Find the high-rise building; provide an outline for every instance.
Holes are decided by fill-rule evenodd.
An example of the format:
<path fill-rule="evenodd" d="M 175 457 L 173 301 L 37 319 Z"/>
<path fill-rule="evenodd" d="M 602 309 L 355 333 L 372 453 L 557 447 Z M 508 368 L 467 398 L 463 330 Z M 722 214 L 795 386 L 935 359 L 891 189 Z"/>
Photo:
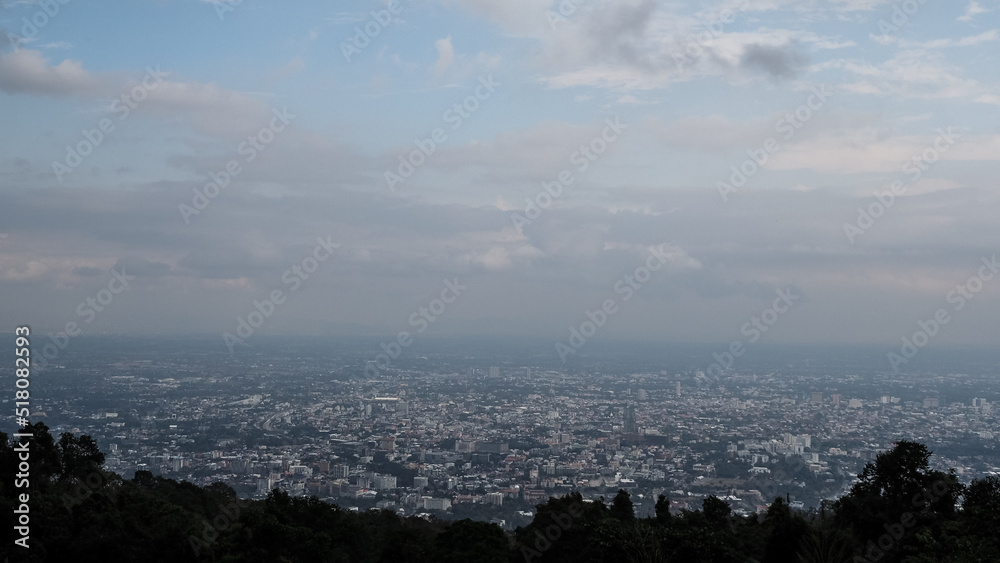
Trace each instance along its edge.
<path fill-rule="evenodd" d="M 373 480 L 374 482 L 374 488 L 378 490 L 386 490 L 395 489 L 397 485 L 397 476 L 376 474 Z"/>
<path fill-rule="evenodd" d="M 823 396 L 822 392 L 812 392 L 811 394 L 811 398 L 810 402 L 814 404 L 821 404 L 823 401 Z"/>
<path fill-rule="evenodd" d="M 832 397 L 834 407 L 838 407 L 840 406 L 841 398 L 841 394 L 833 394 Z"/>
<path fill-rule="evenodd" d="M 624 432 L 630 434 L 634 434 L 638 432 L 635 416 L 635 408 L 633 405 L 629 405 L 625 408 L 624 423 Z"/>
<path fill-rule="evenodd" d="M 677 382 L 676 383 L 676 396 L 679 397 L 681 396 L 681 382 L 679 381 Z"/>
<path fill-rule="evenodd" d="M 446 498 L 435 498 L 427 496 L 421 498 L 424 509 L 435 510 L 451 510 L 451 501 Z"/>
<path fill-rule="evenodd" d="M 489 368 L 489 373 L 490 377 L 499 377 L 499 367 L 495 366 L 493 366 Z"/>
<path fill-rule="evenodd" d="M 260 495 L 264 495 L 268 494 L 271 490 L 272 486 L 272 482 L 270 478 L 266 477 L 262 477 L 257 480 L 256 494 Z"/>
<path fill-rule="evenodd" d="M 638 392 L 638 399 L 639 401 L 643 401 L 647 400 L 647 392 L 643 389 L 639 389 Z"/>

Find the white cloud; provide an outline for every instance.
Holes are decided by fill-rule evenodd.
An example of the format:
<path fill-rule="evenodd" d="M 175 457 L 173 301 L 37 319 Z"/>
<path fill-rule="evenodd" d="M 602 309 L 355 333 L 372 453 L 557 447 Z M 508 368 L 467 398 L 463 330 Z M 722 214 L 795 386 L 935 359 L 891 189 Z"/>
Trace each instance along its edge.
<path fill-rule="evenodd" d="M 888 42 L 883 44 L 895 42 L 901 47 L 907 49 L 936 49 L 954 47 L 967 47 L 1000 40 L 1000 33 L 996 30 L 990 30 L 974 36 L 969 36 L 957 39 L 946 38 L 923 42 L 917 42 L 900 39 L 890 36 Z"/>
<path fill-rule="evenodd" d="M 454 61 L 454 48 L 451 41 L 451 36 L 435 41 L 435 47 L 438 53 L 438 59 L 435 64 L 433 69 L 436 76 L 441 76 L 451 67 Z"/>
<path fill-rule="evenodd" d="M 58 97 L 73 96 L 82 96 L 91 97 L 100 95 L 109 91 L 105 79 L 85 71 L 81 62 L 67 59 L 54 66 L 50 66 L 48 61 L 39 51 L 26 49 L 19 50 L 0 55 L 0 90 L 14 94 L 38 94 Z"/>
<path fill-rule="evenodd" d="M 974 17 L 980 14 L 991 12 L 991 10 L 982 7 L 977 0 L 972 0 L 967 8 L 965 14 L 957 18 L 957 21 L 968 22 L 973 21 Z"/>
<path fill-rule="evenodd" d="M 859 80 L 838 85 L 841 89 L 858 94 L 868 94 L 906 99 L 941 100 L 945 99 L 972 98 L 983 93 L 983 88 L 975 79 L 968 79 L 961 76 L 962 69 L 948 62 L 941 54 L 918 49 L 899 52 L 894 58 L 877 65 L 865 61 L 841 59 L 817 65 L 813 70 L 838 69 L 856 75 Z"/>
<path fill-rule="evenodd" d="M 248 95 L 211 84 L 165 80 L 145 89 L 146 97 L 134 111 L 182 121 L 197 131 L 219 137 L 237 137 L 260 128 L 270 112 L 270 108 L 261 101 Z M 22 49 L 15 52 L 0 55 L 0 90 L 12 94 L 60 97 L 74 97 L 105 102 L 118 99 L 142 83 L 144 75 L 127 76 L 123 73 L 93 73 L 86 70 L 80 62 L 67 59 L 54 66 L 37 50 Z"/>

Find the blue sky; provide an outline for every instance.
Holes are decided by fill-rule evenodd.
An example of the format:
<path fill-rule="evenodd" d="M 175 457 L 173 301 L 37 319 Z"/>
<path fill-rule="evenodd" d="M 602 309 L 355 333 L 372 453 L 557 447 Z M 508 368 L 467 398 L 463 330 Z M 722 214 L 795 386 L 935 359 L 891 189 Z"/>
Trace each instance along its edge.
<path fill-rule="evenodd" d="M 317 237 L 333 236 L 339 251 L 258 331 L 269 333 L 393 333 L 406 329 L 409 312 L 440 291 L 442 279 L 460 277 L 473 288 L 429 329 L 436 333 L 522 334 L 558 341 L 614 292 L 614 282 L 641 265 L 650 247 L 667 245 L 674 260 L 616 313 L 598 337 L 729 342 L 746 319 L 766 308 L 777 288 L 796 287 L 807 301 L 767 333 L 773 342 L 900 342 L 1000 247 L 996 185 L 1000 148 L 1000 1 L 742 0 L 716 2 L 473 0 L 273 3 L 163 0 L 122 2 L 4 0 L 0 13 L 0 234 L 0 319 L 29 319 L 48 332 L 80 319 L 75 306 L 107 285 L 113 268 L 134 272 L 136 281 L 86 327 L 86 331 L 224 332 L 281 282 L 283 271 L 309 254 Z M 995 336 L 1000 279 L 934 341 L 945 344 L 990 344 Z M 391 191 L 385 176 L 440 128 L 447 138 Z M 565 169 L 575 180 L 536 219 L 519 225 L 516 217 Z M 182 209 L 233 160 L 241 172 L 197 215 Z M 249 162 L 240 144 L 274 124 L 274 110 L 293 116 Z M 115 127 L 68 173 L 67 146 L 78 147 L 106 118 Z M 866 228 L 858 216 L 897 181 L 902 183 L 888 208 Z M 585 145 L 607 148 L 582 171 L 571 156 Z M 133 92 L 144 98 L 122 119 L 122 96 Z M 628 127 L 610 142 L 605 129 L 608 118 Z M 446 111 L 463 103 L 475 108 L 459 121 Z M 753 170 L 735 191 L 733 169 Z M 378 35 L 353 43 L 366 26 Z"/>

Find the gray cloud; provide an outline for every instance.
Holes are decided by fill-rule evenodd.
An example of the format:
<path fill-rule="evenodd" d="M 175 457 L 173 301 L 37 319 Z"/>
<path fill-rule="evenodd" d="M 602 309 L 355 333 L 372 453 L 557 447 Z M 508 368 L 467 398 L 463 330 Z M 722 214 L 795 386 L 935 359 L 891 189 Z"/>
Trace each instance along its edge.
<path fill-rule="evenodd" d="M 791 78 L 797 76 L 808 63 L 808 57 L 799 50 L 798 44 L 792 43 L 787 45 L 777 46 L 758 44 L 747 45 L 743 53 L 740 62 L 742 66 L 762 71 L 775 78 Z"/>

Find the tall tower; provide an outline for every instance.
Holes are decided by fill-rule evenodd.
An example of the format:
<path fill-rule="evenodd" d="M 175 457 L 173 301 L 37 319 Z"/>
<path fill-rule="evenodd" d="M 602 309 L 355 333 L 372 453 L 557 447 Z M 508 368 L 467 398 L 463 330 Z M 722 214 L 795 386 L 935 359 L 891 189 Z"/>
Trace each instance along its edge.
<path fill-rule="evenodd" d="M 638 432 L 637 425 L 635 419 L 635 407 L 632 405 L 628 405 L 625 410 L 624 421 L 624 427 L 625 433 L 634 434 Z"/>

